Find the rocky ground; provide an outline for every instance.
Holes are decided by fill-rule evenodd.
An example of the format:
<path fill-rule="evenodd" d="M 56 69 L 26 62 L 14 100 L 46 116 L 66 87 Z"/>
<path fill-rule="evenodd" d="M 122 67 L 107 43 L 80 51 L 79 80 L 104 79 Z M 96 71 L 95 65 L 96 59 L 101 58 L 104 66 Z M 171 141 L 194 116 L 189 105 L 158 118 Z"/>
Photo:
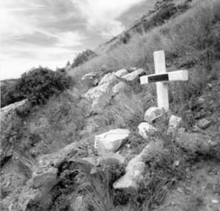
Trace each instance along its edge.
<path fill-rule="evenodd" d="M 100 210 L 104 211 L 117 210 L 126 210 L 203 211 L 220 211 L 220 99 L 220 80 L 213 80 L 207 84 L 202 93 L 190 100 L 181 112 L 166 112 L 150 106 L 155 106 L 155 102 L 147 87 L 138 86 L 138 79 L 145 71 L 141 69 L 123 70 L 107 74 L 98 83 L 96 78 L 95 87 L 91 88 L 84 96 L 78 96 L 74 90 L 68 92 L 56 99 L 52 99 L 43 107 L 35 108 L 27 115 L 28 106 L 26 101 L 6 107 L 1 109 L 2 126 L 1 146 L 1 210 L 19 211 L 28 210 L 63 210 L 73 211 Z"/>

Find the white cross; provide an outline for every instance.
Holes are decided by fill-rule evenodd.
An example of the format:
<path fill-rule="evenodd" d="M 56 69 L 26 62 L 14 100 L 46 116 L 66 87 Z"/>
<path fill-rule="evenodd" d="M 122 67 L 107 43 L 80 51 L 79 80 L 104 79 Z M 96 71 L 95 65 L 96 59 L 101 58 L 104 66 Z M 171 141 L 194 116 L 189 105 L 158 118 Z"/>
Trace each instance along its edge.
<path fill-rule="evenodd" d="M 154 52 L 154 58 L 155 72 L 156 74 L 149 75 L 140 77 L 140 80 L 141 84 L 146 84 L 156 82 L 157 93 L 157 97 L 158 107 L 162 108 L 166 111 L 170 110 L 169 109 L 169 105 L 168 88 L 168 83 L 166 82 L 173 81 L 187 81 L 188 79 L 188 71 L 186 70 L 182 70 L 170 72 L 166 72 L 165 61 L 165 54 L 163 50 L 159 51 Z"/>

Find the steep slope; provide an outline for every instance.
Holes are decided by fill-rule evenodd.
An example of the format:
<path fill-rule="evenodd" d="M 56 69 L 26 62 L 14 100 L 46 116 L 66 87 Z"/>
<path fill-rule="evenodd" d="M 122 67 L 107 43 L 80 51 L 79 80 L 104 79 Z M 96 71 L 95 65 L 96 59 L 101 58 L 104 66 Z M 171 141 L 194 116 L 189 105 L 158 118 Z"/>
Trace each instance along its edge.
<path fill-rule="evenodd" d="M 204 0 L 201 4 L 195 1 L 194 7 L 143 35 L 138 35 L 138 43 L 135 36 L 126 44 L 111 50 L 106 57 L 102 55 L 75 69 L 73 74 L 70 69 L 69 74 L 73 76 L 76 82 L 72 88 L 57 97 L 53 97 L 43 106 L 29 107 L 27 103 L 22 107 L 11 109 L 4 108 L 0 111 L 5 113 L 5 121 L 1 121 L 1 203 L 2 210 L 21 211 L 53 210 L 58 211 L 102 211 L 143 210 L 219 211 L 220 203 L 220 170 L 219 166 L 220 154 L 220 82 L 219 55 L 220 3 L 216 0 L 208 2 Z M 152 106 L 156 106 L 156 98 L 155 85 L 140 86 L 139 77 L 150 72 L 154 72 L 153 61 L 153 51 L 161 49 L 166 50 L 167 71 L 183 68 L 189 70 L 189 81 L 184 83 L 174 83 L 169 85 L 171 112 L 158 114 L 152 123 L 146 122 L 145 111 Z M 95 145 L 98 136 L 105 137 L 106 133 L 115 129 L 129 130 L 129 136 L 114 145 L 109 144 L 117 149 L 117 153 L 105 151 L 104 147 Z M 129 164 L 135 168 L 131 170 L 131 177 L 137 178 L 138 188 L 124 188 L 114 189 L 115 185 L 129 170 Z M 81 77 L 86 73 L 96 71 L 99 76 L 98 82 L 89 84 L 82 90 Z M 171 114 L 182 118 L 182 123 L 171 133 L 167 133 Z M 150 124 L 154 129 L 148 133 L 139 133 L 140 123 Z M 100 74 L 99 69 L 103 64 L 107 65 Z M 141 67 L 145 69 L 134 68 L 134 66 Z M 116 137 L 114 133 L 110 140 Z"/>

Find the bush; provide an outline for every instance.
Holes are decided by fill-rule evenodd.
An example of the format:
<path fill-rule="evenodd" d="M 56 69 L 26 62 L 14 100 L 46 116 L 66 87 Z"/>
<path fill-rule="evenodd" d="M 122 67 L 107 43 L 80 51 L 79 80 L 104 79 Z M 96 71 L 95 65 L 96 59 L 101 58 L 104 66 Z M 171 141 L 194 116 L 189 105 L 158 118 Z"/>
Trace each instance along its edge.
<path fill-rule="evenodd" d="M 60 72 L 56 72 L 46 68 L 40 67 L 39 68 L 35 68 L 32 70 L 22 75 L 16 86 L 16 90 L 20 93 L 21 96 L 28 99 L 33 105 L 45 103 L 49 98 L 55 94 L 59 94 L 72 85 L 72 81 L 70 77 L 69 77 L 64 73 Z"/>
<path fill-rule="evenodd" d="M 20 94 L 16 89 L 16 82 L 17 84 L 16 80 L 4 80 L 6 81 L 1 81 L 2 85 L 1 83 L 1 108 L 10 104 L 20 101 L 24 99 L 24 97 L 20 95 Z"/>
<path fill-rule="evenodd" d="M 91 50 L 87 49 L 88 50 L 81 52 L 83 53 L 78 54 L 78 55 L 74 60 L 72 66 L 71 64 L 72 68 L 73 68 L 78 66 L 93 58 L 97 56 L 97 54 Z"/>

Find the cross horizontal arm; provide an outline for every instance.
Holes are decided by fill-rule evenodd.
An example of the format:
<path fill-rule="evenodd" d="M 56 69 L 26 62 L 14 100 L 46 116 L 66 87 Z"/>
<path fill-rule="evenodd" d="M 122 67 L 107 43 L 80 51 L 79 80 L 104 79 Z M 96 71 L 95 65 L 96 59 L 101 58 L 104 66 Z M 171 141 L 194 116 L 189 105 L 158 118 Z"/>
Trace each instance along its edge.
<path fill-rule="evenodd" d="M 166 72 L 168 73 L 153 74 L 145 76 L 140 77 L 140 80 L 141 84 L 146 84 L 156 82 L 161 82 L 178 81 L 187 81 L 188 79 L 188 71 L 186 70 L 178 70 L 180 71 Z"/>

